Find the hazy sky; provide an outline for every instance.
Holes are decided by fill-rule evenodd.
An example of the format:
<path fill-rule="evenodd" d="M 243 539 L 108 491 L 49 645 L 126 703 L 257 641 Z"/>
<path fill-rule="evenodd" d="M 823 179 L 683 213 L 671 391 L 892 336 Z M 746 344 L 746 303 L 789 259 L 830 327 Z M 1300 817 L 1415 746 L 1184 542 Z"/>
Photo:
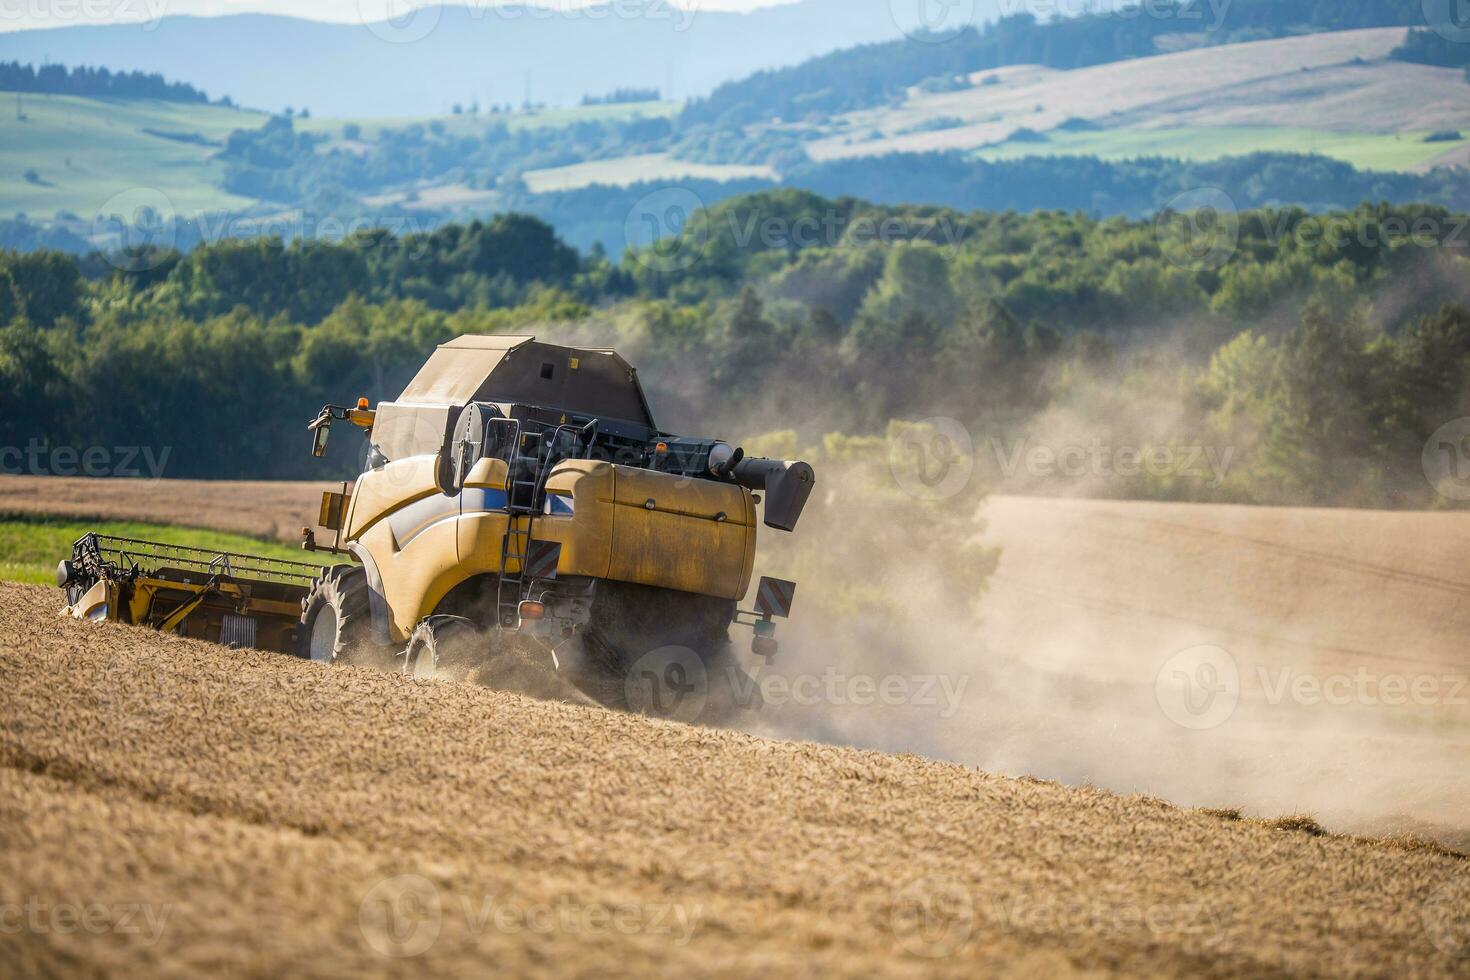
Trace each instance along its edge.
<path fill-rule="evenodd" d="M 150 22 L 169 15 L 215 16 L 232 13 L 272 13 L 319 20 L 345 22 L 378 22 L 416 7 L 453 0 L 0 0 L 0 32 L 26 29 L 108 23 Z M 701 10 L 746 10 L 790 0 L 668 0 L 676 5 Z M 562 9 L 587 5 L 594 0 L 530 0 L 535 6 Z M 458 6 L 483 7 L 505 2 L 507 0 L 459 0 Z M 647 0 L 611 0 L 616 3 L 635 3 Z"/>

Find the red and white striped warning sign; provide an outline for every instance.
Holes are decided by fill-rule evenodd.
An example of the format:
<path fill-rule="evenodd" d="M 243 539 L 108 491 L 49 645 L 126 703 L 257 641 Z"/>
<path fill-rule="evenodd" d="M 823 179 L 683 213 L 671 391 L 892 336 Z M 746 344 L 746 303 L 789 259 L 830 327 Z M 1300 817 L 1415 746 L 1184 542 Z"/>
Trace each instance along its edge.
<path fill-rule="evenodd" d="M 533 541 L 529 544 L 524 567 L 524 575 L 529 578 L 538 579 L 556 579 L 562 546 L 559 542 Z"/>
<path fill-rule="evenodd" d="M 796 586 L 794 582 L 766 577 L 762 577 L 759 583 L 756 601 L 756 609 L 761 615 L 788 618 L 793 605 Z"/>

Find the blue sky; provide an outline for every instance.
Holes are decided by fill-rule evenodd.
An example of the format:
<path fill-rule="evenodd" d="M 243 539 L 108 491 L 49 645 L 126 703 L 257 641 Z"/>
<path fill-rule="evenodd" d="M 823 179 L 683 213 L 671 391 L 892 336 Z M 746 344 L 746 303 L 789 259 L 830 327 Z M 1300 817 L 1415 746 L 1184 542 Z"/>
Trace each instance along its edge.
<path fill-rule="evenodd" d="M 170 15 L 216 16 L 237 13 L 272 13 L 334 22 L 361 23 L 367 17 L 375 22 L 444 0 L 0 0 L 0 32 L 41 28 L 110 23 L 148 23 Z M 667 0 L 675 5 L 702 10 L 746 10 L 787 0 Z M 560 10 L 585 5 L 593 0 L 529 0 L 536 5 Z M 485 7 L 505 0 L 460 0 L 459 5 Z M 614 0 L 614 2 L 638 2 L 634 0 Z"/>

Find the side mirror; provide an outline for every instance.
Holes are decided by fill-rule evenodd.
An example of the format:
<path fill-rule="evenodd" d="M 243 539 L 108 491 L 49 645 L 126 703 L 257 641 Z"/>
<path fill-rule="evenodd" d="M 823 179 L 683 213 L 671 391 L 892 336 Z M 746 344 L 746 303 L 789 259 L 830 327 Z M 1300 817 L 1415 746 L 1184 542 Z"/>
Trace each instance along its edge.
<path fill-rule="evenodd" d="M 330 423 L 326 423 L 315 427 L 313 431 L 313 441 L 312 452 L 314 457 L 319 458 L 324 456 L 327 449 L 330 432 Z"/>
<path fill-rule="evenodd" d="M 450 427 L 446 440 L 438 453 L 436 475 L 436 483 L 446 495 L 457 496 L 464 488 L 474 465 L 481 457 L 484 444 L 487 415 L 479 403 L 473 403 L 458 414 L 455 424 Z"/>

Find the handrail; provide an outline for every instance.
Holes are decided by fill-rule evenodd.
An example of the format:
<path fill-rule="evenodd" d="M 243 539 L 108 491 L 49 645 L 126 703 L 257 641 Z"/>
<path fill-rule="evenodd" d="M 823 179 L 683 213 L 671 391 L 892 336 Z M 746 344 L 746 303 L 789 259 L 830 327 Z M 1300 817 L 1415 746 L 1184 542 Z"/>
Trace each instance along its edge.
<path fill-rule="evenodd" d="M 90 534 L 77 543 L 79 547 L 90 539 L 100 561 L 114 555 L 133 572 L 154 570 L 145 568 L 145 564 L 182 567 L 187 570 L 198 570 L 211 575 L 219 573 L 231 578 L 254 577 L 292 582 L 313 581 L 320 573 L 320 566 L 309 563 L 240 553 L 106 535 Z"/>

